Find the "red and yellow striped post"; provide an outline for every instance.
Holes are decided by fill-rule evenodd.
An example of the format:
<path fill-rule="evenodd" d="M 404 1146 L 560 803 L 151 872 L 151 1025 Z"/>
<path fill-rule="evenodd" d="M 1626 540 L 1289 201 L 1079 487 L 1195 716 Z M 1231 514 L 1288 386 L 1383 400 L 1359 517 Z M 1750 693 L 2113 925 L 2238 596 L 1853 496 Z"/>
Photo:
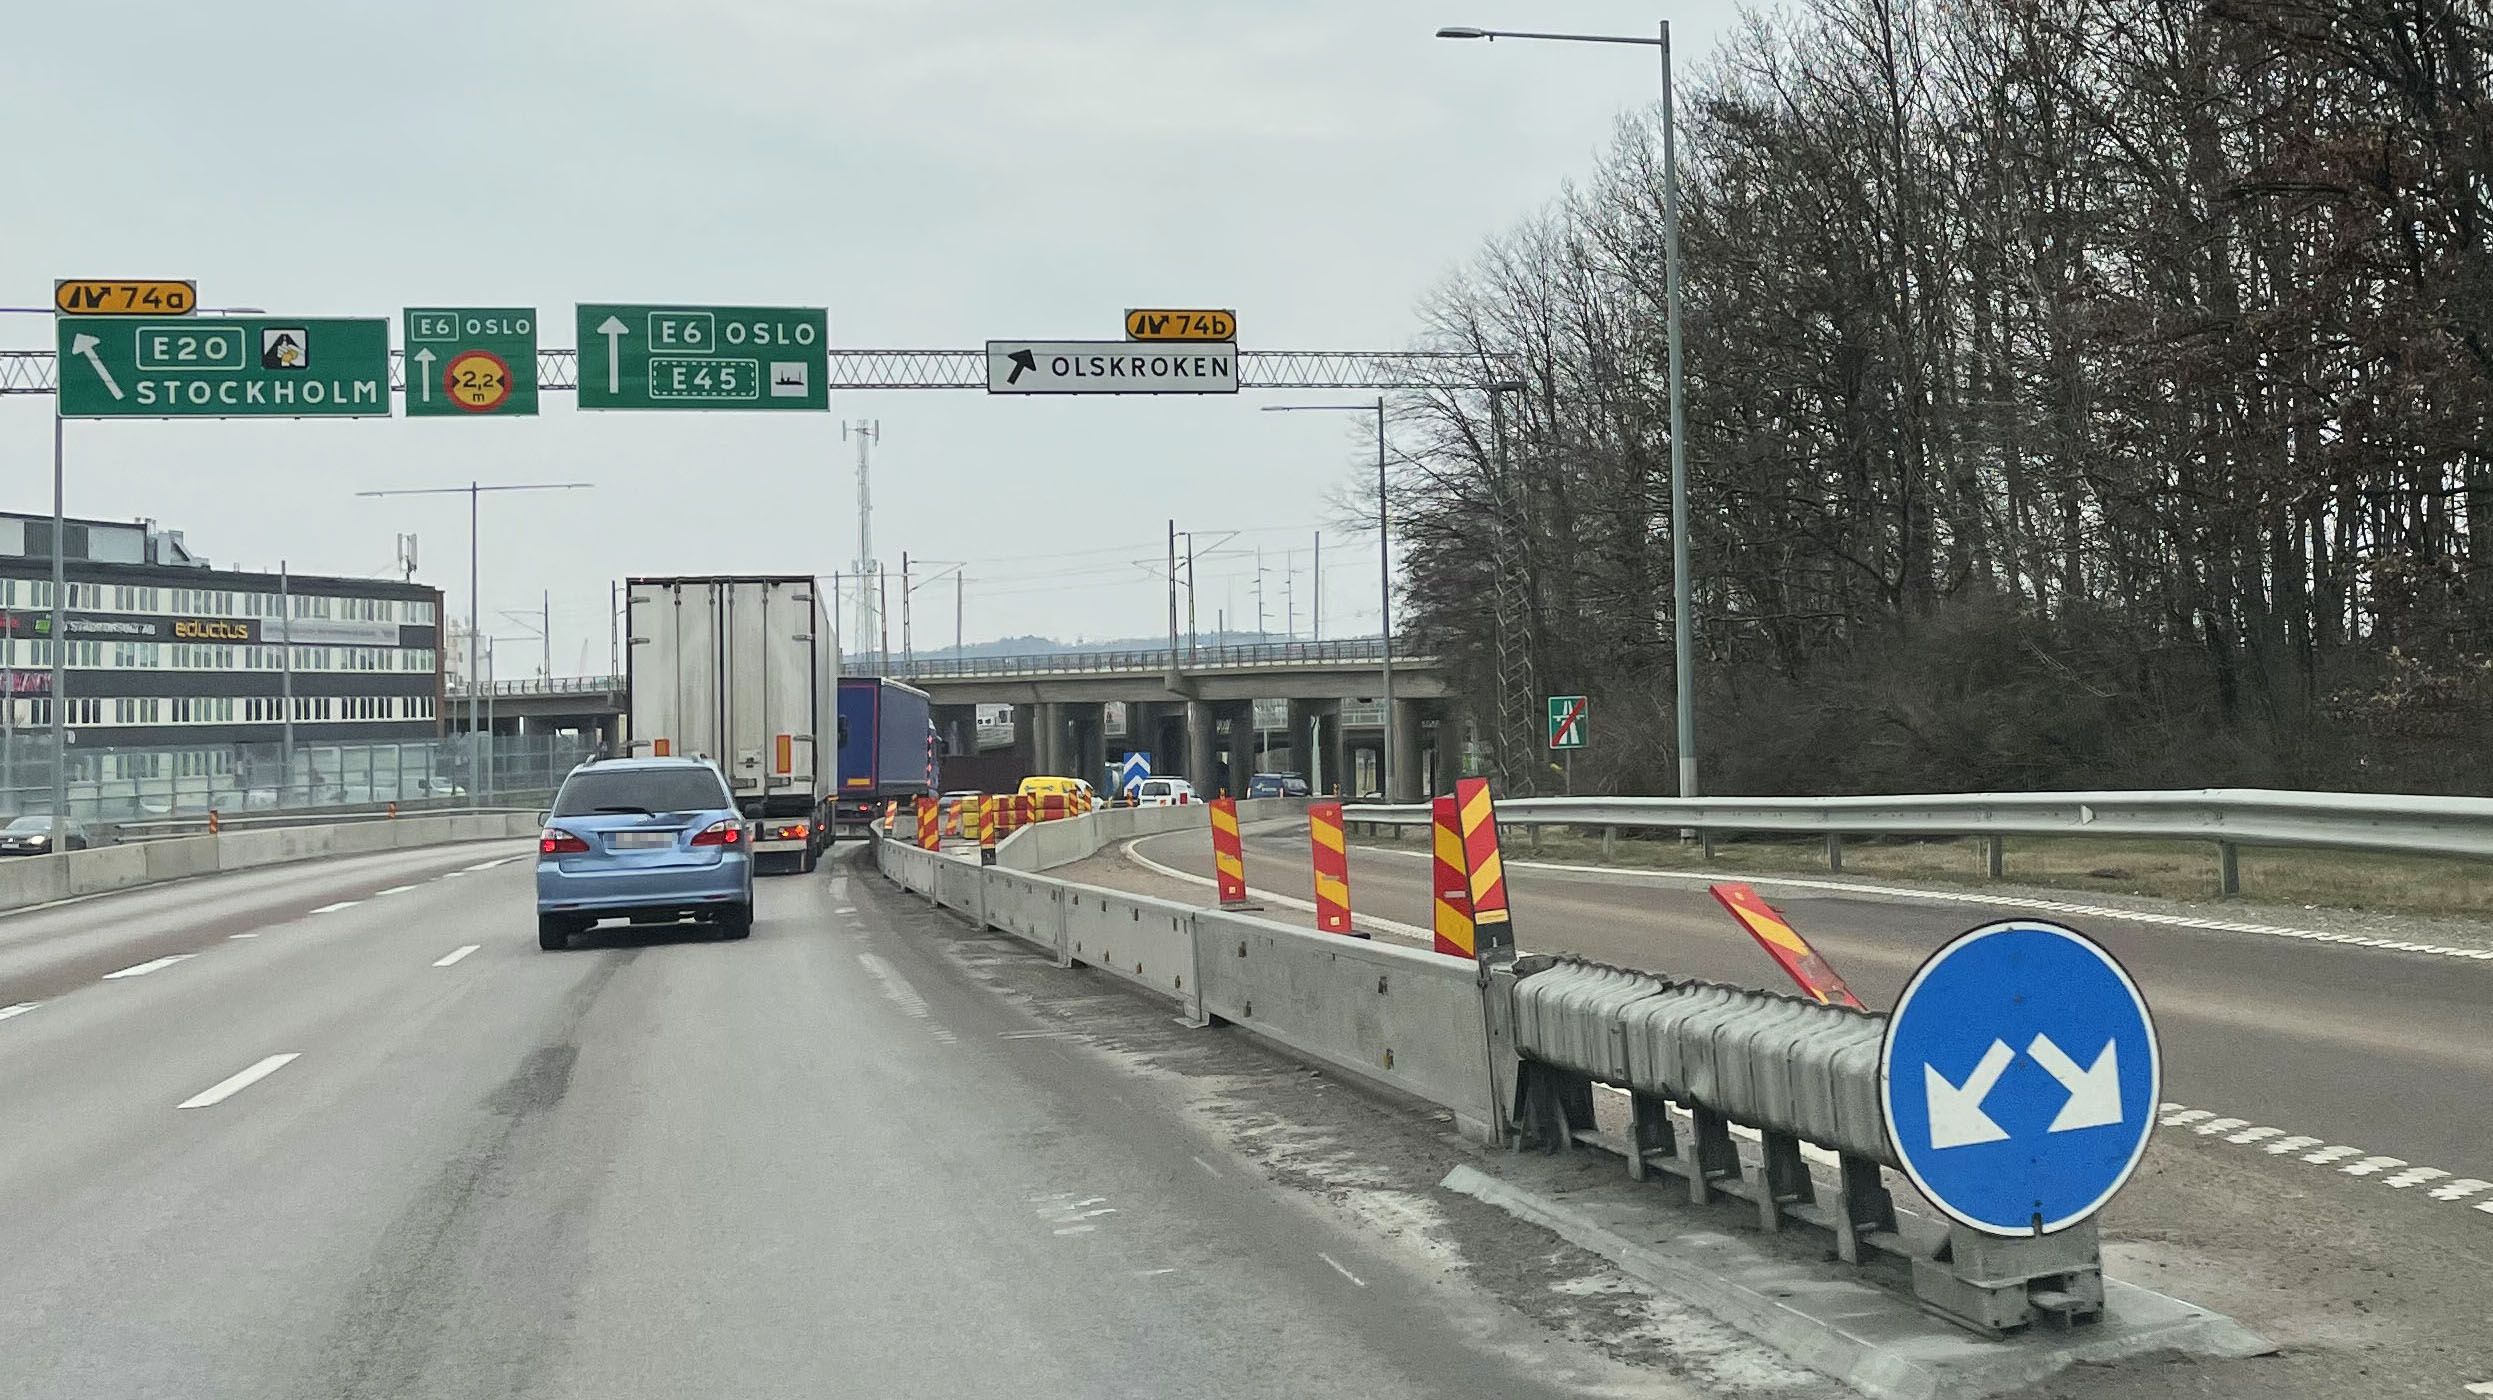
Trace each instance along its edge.
<path fill-rule="evenodd" d="M 1466 778 L 1458 780 L 1456 798 L 1474 928 L 1475 954 L 1483 959 L 1503 951 L 1511 955 L 1515 944 L 1493 803 L 1486 778 Z"/>
<path fill-rule="evenodd" d="M 1476 956 L 1474 926 L 1457 798 L 1449 795 L 1432 798 L 1433 862 L 1434 950 L 1441 954 L 1471 959 Z"/>
<path fill-rule="evenodd" d="M 888 837 L 896 836 L 899 804 L 896 799 L 889 802 L 883 820 L 884 834 Z"/>
<path fill-rule="evenodd" d="M 1802 990 L 1820 1003 L 1866 1009 L 1828 961 L 1746 883 L 1726 883 L 1709 886 L 1710 892 Z"/>
<path fill-rule="evenodd" d="M 1066 796 L 1060 793 L 1043 794 L 1039 801 L 1039 819 L 1044 822 L 1064 819 L 1068 814 L 1068 802 Z"/>
<path fill-rule="evenodd" d="M 1249 901 L 1244 876 L 1242 841 L 1235 799 L 1219 798 L 1210 803 L 1211 829 L 1219 904 L 1225 909 L 1245 907 Z"/>
<path fill-rule="evenodd" d="M 1311 803 L 1308 809 L 1314 872 L 1314 887 L 1318 931 L 1354 935 L 1349 897 L 1346 843 L 1342 803 L 1328 801 Z"/>
<path fill-rule="evenodd" d="M 1030 794 L 1018 794 L 1015 800 L 1015 824 L 1017 828 L 1032 825 L 1037 821 L 1037 800 Z"/>
<path fill-rule="evenodd" d="M 940 835 L 946 837 L 957 837 L 962 835 L 961 804 L 959 798 L 942 805 Z"/>
<path fill-rule="evenodd" d="M 940 848 L 940 821 L 937 798 L 920 796 L 916 801 L 917 833 L 917 843 L 922 849 L 935 850 Z"/>
<path fill-rule="evenodd" d="M 998 824 L 999 799 L 992 795 L 980 798 L 978 815 L 979 829 L 980 861 L 983 866 L 994 866 L 997 862 Z"/>

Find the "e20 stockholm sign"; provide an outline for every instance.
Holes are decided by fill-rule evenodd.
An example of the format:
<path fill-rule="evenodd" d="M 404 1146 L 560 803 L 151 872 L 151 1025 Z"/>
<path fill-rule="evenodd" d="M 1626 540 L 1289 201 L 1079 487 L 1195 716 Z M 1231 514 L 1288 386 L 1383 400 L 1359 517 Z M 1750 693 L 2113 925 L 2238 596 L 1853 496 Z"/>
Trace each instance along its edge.
<path fill-rule="evenodd" d="M 260 417 L 386 417 L 391 415 L 388 323 L 379 318 L 315 319 L 265 316 L 148 320 L 135 317 L 56 317 L 59 416 L 83 418 Z"/>
<path fill-rule="evenodd" d="M 828 410 L 826 309 L 583 303 L 576 308 L 580 409 Z"/>

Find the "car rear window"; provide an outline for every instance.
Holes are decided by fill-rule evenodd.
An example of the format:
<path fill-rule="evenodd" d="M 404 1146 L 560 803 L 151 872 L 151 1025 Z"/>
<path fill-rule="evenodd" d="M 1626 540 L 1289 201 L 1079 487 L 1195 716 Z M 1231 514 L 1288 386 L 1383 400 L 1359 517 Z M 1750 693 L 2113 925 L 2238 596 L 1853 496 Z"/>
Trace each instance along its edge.
<path fill-rule="evenodd" d="M 719 810 L 732 805 L 720 778 L 704 768 L 667 768 L 663 769 L 614 769 L 576 773 L 562 787 L 554 811 L 557 816 L 591 815 L 610 807 L 665 812 Z"/>

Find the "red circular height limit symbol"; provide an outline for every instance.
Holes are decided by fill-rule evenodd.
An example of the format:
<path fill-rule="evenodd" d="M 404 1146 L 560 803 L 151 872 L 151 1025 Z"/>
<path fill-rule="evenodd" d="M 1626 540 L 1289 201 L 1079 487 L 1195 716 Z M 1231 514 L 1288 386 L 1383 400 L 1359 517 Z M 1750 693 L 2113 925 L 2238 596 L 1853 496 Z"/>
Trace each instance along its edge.
<path fill-rule="evenodd" d="M 450 359 L 444 370 L 444 389 L 454 404 L 469 412 L 490 412 L 509 400 L 512 387 L 510 370 L 506 362 L 495 354 L 481 350 L 468 350 Z"/>

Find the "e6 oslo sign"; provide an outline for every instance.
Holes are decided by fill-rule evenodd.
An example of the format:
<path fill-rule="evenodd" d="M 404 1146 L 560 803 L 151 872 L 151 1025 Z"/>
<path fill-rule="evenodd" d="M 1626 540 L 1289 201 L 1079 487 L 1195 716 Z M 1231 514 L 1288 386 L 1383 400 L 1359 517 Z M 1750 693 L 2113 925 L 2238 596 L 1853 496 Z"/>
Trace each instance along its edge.
<path fill-rule="evenodd" d="M 810 410 L 828 410 L 826 309 L 626 304 L 581 304 L 576 307 L 580 405 L 581 409 Z"/>
<path fill-rule="evenodd" d="M 151 320 L 128 317 L 56 317 L 59 416 L 82 418 L 261 417 L 386 417 L 391 415 L 388 324 L 380 318 L 320 319 L 268 316 Z"/>
<path fill-rule="evenodd" d="M 538 386 L 536 374 L 537 314 L 533 308 L 407 308 L 402 315 L 406 359 L 406 411 L 409 416 L 529 416 L 538 413 Z"/>

